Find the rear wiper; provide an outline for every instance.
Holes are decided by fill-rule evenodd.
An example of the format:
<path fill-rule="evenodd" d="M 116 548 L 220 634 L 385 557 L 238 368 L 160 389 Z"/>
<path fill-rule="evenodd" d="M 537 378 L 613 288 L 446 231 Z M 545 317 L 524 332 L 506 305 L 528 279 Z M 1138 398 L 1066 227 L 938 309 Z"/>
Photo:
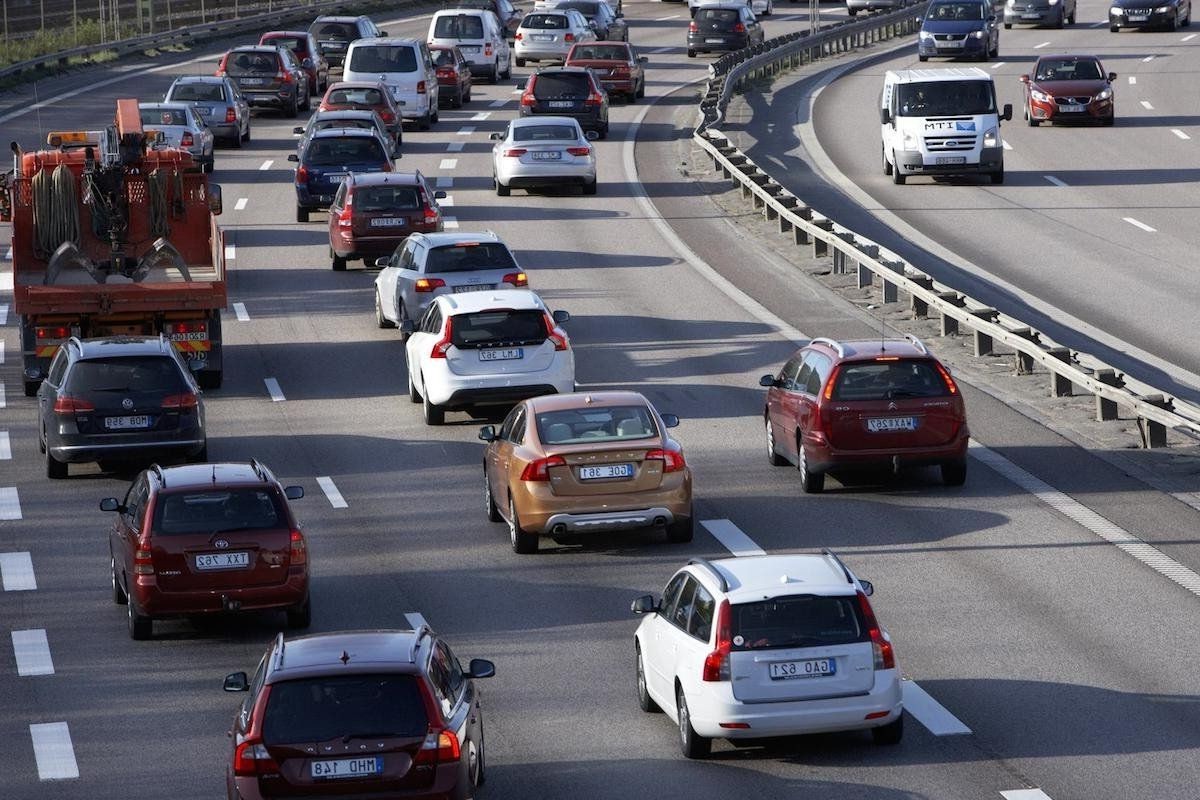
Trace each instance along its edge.
<path fill-rule="evenodd" d="M 399 737 L 405 735 L 396 732 L 389 731 L 385 732 L 349 733 L 342 737 L 342 744 L 347 743 L 353 739 L 366 739 L 390 737 Z"/>
<path fill-rule="evenodd" d="M 102 387 L 94 388 L 93 391 L 104 392 L 126 392 L 130 390 L 130 386 L 120 386 Z"/>

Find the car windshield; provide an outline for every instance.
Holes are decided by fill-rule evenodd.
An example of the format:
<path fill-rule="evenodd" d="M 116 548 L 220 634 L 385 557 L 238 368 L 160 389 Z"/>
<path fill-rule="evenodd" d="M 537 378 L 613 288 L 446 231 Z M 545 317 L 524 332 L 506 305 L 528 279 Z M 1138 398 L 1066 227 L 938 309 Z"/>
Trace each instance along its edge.
<path fill-rule="evenodd" d="M 641 405 L 559 410 L 542 412 L 535 415 L 539 440 L 545 445 L 596 443 L 650 438 L 659 436 L 657 425 L 649 408 Z"/>
<path fill-rule="evenodd" d="M 739 14 L 737 10 L 731 9 L 702 9 L 698 10 L 695 16 L 696 20 L 724 24 L 730 24 L 739 21 Z"/>
<path fill-rule="evenodd" d="M 929 8 L 927 19 L 942 21 L 976 21 L 985 19 L 983 3 L 969 2 L 967 3 L 936 3 Z"/>
<path fill-rule="evenodd" d="M 431 49 L 431 55 L 435 66 L 442 67 L 452 67 L 456 65 L 456 60 L 452 51 L 443 49 Z"/>
<path fill-rule="evenodd" d="M 351 41 L 357 38 L 358 34 L 357 28 L 353 23 L 337 22 L 330 22 L 317 24 L 312 31 L 318 39 L 331 40 Z"/>
<path fill-rule="evenodd" d="M 152 392 L 168 394 L 185 392 L 189 389 L 176 362 L 168 356 L 125 357 L 81 360 L 77 362 L 68 375 L 63 390 L 72 393 L 85 394 L 91 392 Z"/>
<path fill-rule="evenodd" d="M 515 260 L 506 246 L 496 242 L 475 242 L 434 247 L 429 251 L 424 264 L 423 274 L 430 274 L 488 269 L 518 269 Z"/>
<path fill-rule="evenodd" d="M 629 51 L 622 45 L 606 45 L 600 44 L 576 48 L 572 55 L 572 59 L 587 60 L 630 60 Z"/>
<path fill-rule="evenodd" d="M 354 48 L 350 60 L 349 69 L 357 72 L 382 73 L 413 72 L 417 70 L 416 48 L 402 45 L 370 45 Z"/>
<path fill-rule="evenodd" d="M 227 73 L 232 76 L 269 73 L 274 76 L 280 69 L 279 56 L 274 52 L 239 52 L 231 53 L 227 60 L 225 69 Z"/>
<path fill-rule="evenodd" d="M 161 126 L 185 126 L 189 123 L 185 109 L 140 109 L 141 125 L 150 127 Z"/>
<path fill-rule="evenodd" d="M 1098 62 L 1091 60 L 1058 60 L 1039 62 L 1034 79 L 1040 82 L 1077 80 L 1098 80 L 1104 76 Z"/>
<path fill-rule="evenodd" d="M 170 99 L 174 101 L 188 102 L 195 101 L 207 101 L 220 102 L 225 100 L 225 91 L 223 85 L 215 83 L 188 82 L 175 84 L 172 88 L 170 94 Z"/>
<path fill-rule="evenodd" d="M 357 137 L 318 139 L 313 141 L 307 151 L 305 160 L 309 165 L 318 166 L 367 163 L 378 163 L 388 160 L 381 145 L 375 138 Z"/>
<path fill-rule="evenodd" d="M 273 492 L 259 488 L 237 489 L 171 493 L 161 495 L 155 506 L 153 532 L 157 534 L 172 535 L 270 529 L 287 526 L 286 518 Z"/>
<path fill-rule="evenodd" d="M 267 746 L 344 740 L 358 736 L 371 738 L 390 737 L 425 737 L 429 723 L 416 676 L 404 674 L 360 674 L 307 678 L 271 684 L 263 721 L 263 741 Z"/>
<path fill-rule="evenodd" d="M 533 94 L 536 99 L 584 99 L 589 96 L 591 88 L 587 75 L 581 72 L 563 72 L 559 73 L 547 73 L 537 74 L 534 79 Z"/>
<path fill-rule="evenodd" d="M 434 37 L 441 39 L 467 39 L 471 40 L 482 39 L 484 36 L 482 19 L 478 16 L 461 14 L 452 16 L 447 15 L 438 17 L 435 24 Z"/>
<path fill-rule="evenodd" d="M 993 85 L 990 80 L 967 80 L 963 81 L 936 81 L 898 84 L 897 107 L 899 116 L 929 116 L 970 115 L 994 113 L 996 109 Z"/>
<path fill-rule="evenodd" d="M 383 104 L 385 101 L 381 91 L 375 88 L 360 87 L 362 88 L 338 88 L 330 90 L 326 101 L 327 105 L 344 105 L 373 107 Z"/>
<path fill-rule="evenodd" d="M 537 310 L 496 310 L 455 315 L 452 319 L 452 341 L 457 348 L 474 348 L 504 345 L 539 345 L 547 339 L 547 332 L 544 312 Z"/>
<path fill-rule="evenodd" d="M 422 206 L 422 193 L 417 186 L 362 186 L 355 189 L 353 195 L 353 205 L 356 210 L 368 212 L 389 211 L 397 210 L 402 211 L 420 210 Z"/>
<path fill-rule="evenodd" d="M 794 595 L 756 602 L 732 604 L 732 648 L 737 651 L 845 644 L 863 641 L 867 638 L 856 596 L 836 596 Z"/>
<path fill-rule="evenodd" d="M 933 361 L 923 360 L 910 360 L 854 362 L 843 364 L 838 372 L 831 399 L 846 401 L 875 401 L 917 397 L 941 397 L 949 394 L 949 388 Z"/>
<path fill-rule="evenodd" d="M 569 28 L 567 16 L 560 14 L 549 14 L 533 13 L 526 16 L 520 26 L 527 29 L 540 29 L 544 30 L 551 29 L 559 30 Z"/>
<path fill-rule="evenodd" d="M 526 143 L 531 142 L 561 140 L 578 140 L 579 136 L 575 127 L 566 125 L 523 125 L 514 127 L 512 138 L 514 142 Z"/>
<path fill-rule="evenodd" d="M 307 53 L 307 37 L 284 36 L 278 37 L 269 37 L 264 43 L 287 48 L 294 52 L 302 54 Z"/>

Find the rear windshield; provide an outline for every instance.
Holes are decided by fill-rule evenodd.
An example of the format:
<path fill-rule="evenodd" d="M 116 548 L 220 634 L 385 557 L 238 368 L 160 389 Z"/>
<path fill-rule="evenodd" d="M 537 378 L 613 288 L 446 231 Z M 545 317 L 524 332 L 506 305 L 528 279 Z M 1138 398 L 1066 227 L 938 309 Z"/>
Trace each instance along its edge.
<path fill-rule="evenodd" d="M 529 29 L 568 29 L 568 21 L 566 15 L 556 14 L 528 14 L 521 23 L 521 27 Z"/>
<path fill-rule="evenodd" d="M 949 394 L 948 387 L 933 362 L 926 360 L 901 360 L 888 362 L 873 361 L 843 364 L 839 371 L 832 396 L 833 400 L 856 401 L 874 401 L 918 397 L 937 397 Z"/>
<path fill-rule="evenodd" d="M 312 141 L 306 153 L 306 162 L 313 166 L 359 163 L 376 163 L 388 160 L 381 145 L 376 139 L 359 136 L 357 137 L 319 139 Z"/>
<path fill-rule="evenodd" d="M 313 124 L 314 130 L 322 130 L 332 128 L 348 128 L 372 130 L 378 129 L 373 121 L 361 119 L 326 119 L 324 120 L 316 120 Z"/>
<path fill-rule="evenodd" d="M 539 345 L 547 339 L 547 332 L 544 315 L 541 311 L 529 310 L 497 310 L 453 316 L 452 341 L 457 348 L 474 348 L 507 344 Z"/>
<path fill-rule="evenodd" d="M 349 70 L 357 72 L 382 73 L 413 72 L 417 70 L 416 48 L 400 45 L 371 45 L 354 48 L 350 58 Z"/>
<path fill-rule="evenodd" d="M 534 82 L 533 95 L 537 98 L 585 99 L 589 96 L 591 87 L 587 75 L 580 72 L 570 73 L 546 73 L 537 75 Z"/>
<path fill-rule="evenodd" d="M 482 242 L 463 245 L 445 245 L 431 249 L 427 257 L 424 270 L 426 274 L 434 273 L 455 272 L 489 269 L 517 269 L 516 263 L 507 247 L 502 244 Z"/>
<path fill-rule="evenodd" d="M 897 108 L 899 116 L 924 116 L 969 115 L 995 113 L 996 108 L 993 85 L 990 80 L 967 80 L 963 81 L 938 81 L 898 84 L 897 89 Z"/>
<path fill-rule="evenodd" d="M 572 55 L 572 59 L 589 60 L 629 60 L 629 52 L 624 46 L 616 45 L 588 45 L 588 46 L 576 48 Z"/>
<path fill-rule="evenodd" d="M 739 11 L 732 9 L 699 9 L 695 15 L 696 21 L 703 21 L 728 24 L 739 21 Z"/>
<path fill-rule="evenodd" d="M 560 2 L 555 5 L 559 8 L 577 10 L 587 18 L 591 18 L 596 16 L 598 12 L 598 3 L 585 0 L 572 0 L 569 2 Z"/>
<path fill-rule="evenodd" d="M 273 492 L 258 487 L 226 490 L 206 490 L 202 492 L 162 494 L 156 504 L 153 531 L 159 534 L 170 535 L 194 533 L 214 533 L 278 528 L 286 525 L 286 518 Z"/>
<path fill-rule="evenodd" d="M 186 111 L 182 109 L 142 109 L 140 113 L 142 126 L 185 126 L 189 124 Z"/>
<path fill-rule="evenodd" d="M 932 5 L 929 9 L 927 19 L 942 21 L 971 20 L 984 20 L 984 4 L 975 2 L 967 3 L 940 3 Z"/>
<path fill-rule="evenodd" d="M 536 421 L 539 438 L 544 445 L 591 443 L 658 437 L 658 428 L 651 412 L 646 406 L 614 406 L 610 407 L 550 411 L 537 414 Z"/>
<path fill-rule="evenodd" d="M 428 726 L 425 707 L 415 675 L 382 674 L 378 675 L 342 675 L 280 682 L 271 686 L 263 722 L 263 740 L 266 745 L 312 743 L 357 736 L 375 738 L 389 736 L 409 738 L 425 736 Z"/>
<path fill-rule="evenodd" d="M 319 40 L 333 40 L 350 41 L 358 38 L 358 31 L 356 25 L 352 23 L 335 22 L 315 24 L 310 30 Z"/>
<path fill-rule="evenodd" d="M 353 194 L 353 207 L 366 212 L 401 210 L 405 211 L 422 209 L 421 192 L 417 186 L 369 186 L 356 188 Z"/>
<path fill-rule="evenodd" d="M 176 85 L 171 89 L 170 98 L 175 101 L 225 101 L 225 90 L 223 84 L 209 83 L 182 83 Z"/>
<path fill-rule="evenodd" d="M 177 393 L 187 391 L 188 387 L 178 365 L 173 359 L 165 356 L 145 356 L 82 360 L 77 362 L 68 375 L 64 388 L 74 393 L 102 392 Z"/>
<path fill-rule="evenodd" d="M 441 49 L 431 49 L 431 54 L 433 62 L 435 66 L 455 66 L 457 62 L 454 56 L 453 51 Z"/>
<path fill-rule="evenodd" d="M 434 37 L 441 39 L 467 39 L 471 40 L 482 39 L 484 36 L 482 19 L 478 16 L 466 15 L 457 15 L 453 16 L 440 16 L 435 23 Z"/>
<path fill-rule="evenodd" d="M 385 101 L 381 91 L 375 88 L 341 88 L 330 91 L 326 101 L 330 105 L 342 105 L 375 106 L 382 105 Z"/>
<path fill-rule="evenodd" d="M 279 71 L 279 56 L 274 52 L 241 52 L 229 55 L 226 65 L 226 73 L 233 76 L 251 74 L 269 73 L 273 75 Z"/>
<path fill-rule="evenodd" d="M 860 618 L 859 604 L 856 596 L 829 596 L 797 595 L 756 602 L 731 605 L 733 650 L 752 650 L 844 644 L 863 641 L 868 637 Z"/>
<path fill-rule="evenodd" d="M 525 143 L 530 142 L 558 140 L 575 140 L 579 138 L 575 127 L 566 125 L 523 125 L 515 127 L 512 135 L 513 141 Z"/>
<path fill-rule="evenodd" d="M 303 54 L 307 54 L 307 37 L 283 36 L 285 37 L 270 37 L 264 43 L 285 47 L 296 53 Z"/>

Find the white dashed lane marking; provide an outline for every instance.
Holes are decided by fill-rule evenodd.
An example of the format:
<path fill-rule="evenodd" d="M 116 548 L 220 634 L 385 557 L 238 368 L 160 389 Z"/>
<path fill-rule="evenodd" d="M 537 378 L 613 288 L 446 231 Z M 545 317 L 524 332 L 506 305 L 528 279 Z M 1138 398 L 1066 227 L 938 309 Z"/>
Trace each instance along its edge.
<path fill-rule="evenodd" d="M 0 382 L 0 409 L 5 408 L 7 404 L 6 401 L 6 389 L 4 384 Z"/>
<path fill-rule="evenodd" d="M 1007 151 L 1011 151 L 1013 149 L 1011 145 L 1006 141 L 1002 141 L 1002 145 L 1003 149 Z"/>
<path fill-rule="evenodd" d="M 7 261 L 11 261 L 12 257 L 13 251 L 11 247 L 6 249 L 3 260 Z"/>
<path fill-rule="evenodd" d="M 471 117 L 471 121 L 482 121 L 486 120 L 491 116 L 491 112 L 478 112 Z"/>
<path fill-rule="evenodd" d="M 457 131 L 457 135 L 469 135 L 473 134 L 476 130 L 476 126 L 463 126 Z"/>
<path fill-rule="evenodd" d="M 1145 56 L 1142 60 L 1143 63 L 1148 63 L 1154 60 L 1155 56 L 1154 55 Z"/>
<path fill-rule="evenodd" d="M 1035 788 L 1031 789 L 1025 789 L 1001 791 L 1000 794 L 1005 800 L 1051 800 L 1051 798 L 1040 789 Z"/>
<path fill-rule="evenodd" d="M 458 160 L 456 159 L 442 159 L 439 164 L 439 170 L 455 170 Z"/>
<path fill-rule="evenodd" d="M 1140 105 L 1147 110 L 1154 110 L 1153 106 L 1150 102 L 1145 100 L 1140 100 Z"/>
<path fill-rule="evenodd" d="M 1171 129 L 1172 133 L 1182 140 L 1188 140 L 1191 138 L 1188 134 L 1183 131 L 1179 129 Z"/>
<path fill-rule="evenodd" d="M 248 203 L 248 198 L 239 198 L 235 204 L 234 209 L 236 211 L 241 211 L 245 209 Z"/>
<path fill-rule="evenodd" d="M 259 167 L 259 171 L 265 171 L 270 169 L 273 164 L 273 160 L 265 160 Z"/>
<path fill-rule="evenodd" d="M 1198 34 L 1192 33 L 1194 34 L 1189 34 L 1181 38 L 1181 42 L 1186 42 L 1191 40 L 1195 38 Z"/>
<path fill-rule="evenodd" d="M 452 216 L 447 216 L 443 218 L 443 227 L 447 230 L 452 230 L 459 229 L 459 223 L 456 217 Z"/>
<path fill-rule="evenodd" d="M 0 304 L 0 326 L 6 325 L 8 316 L 9 306 L 8 304 Z"/>
<path fill-rule="evenodd" d="M 1004 66 L 1005 66 L 1006 62 L 1001 61 L 999 62 L 995 62 L 991 67 L 992 70 L 997 70 Z"/>
<path fill-rule="evenodd" d="M 22 519 L 22 514 L 17 487 L 4 487 L 0 489 L 0 520 L 18 520 Z"/>
<path fill-rule="evenodd" d="M 236 302 L 232 304 L 237 320 L 241 322 L 247 322 L 250 318 L 245 306 L 244 303 Z"/>
<path fill-rule="evenodd" d="M 672 20 L 680 18 L 680 15 L 668 15 L 670 16 L 665 16 L 657 18 L 653 21 L 659 22 Z"/>
<path fill-rule="evenodd" d="M 273 377 L 264 378 L 264 383 L 272 401 L 275 402 L 281 402 L 287 400 L 278 381 Z"/>
<path fill-rule="evenodd" d="M 1052 42 L 1046 41 L 1035 45 L 1033 49 L 1041 49 L 1049 46 Z"/>
<path fill-rule="evenodd" d="M 1136 76 L 1129 76 L 1128 78 L 1128 82 L 1130 85 L 1134 85 L 1138 82 Z"/>
<path fill-rule="evenodd" d="M 447 145 L 447 152 L 460 152 L 465 148 L 465 143 L 460 141 L 455 142 L 449 142 Z"/>
<path fill-rule="evenodd" d="M 0 553 L 0 583 L 5 591 L 31 591 L 37 588 L 30 552 L 11 552 L 9 553 Z"/>
<path fill-rule="evenodd" d="M 321 476 L 316 479 L 318 484 L 324 493 L 333 508 L 346 508 L 349 506 L 331 478 L 327 476 Z"/>
<path fill-rule="evenodd" d="M 80 777 L 67 722 L 30 724 L 30 733 L 40 780 L 58 780 L 75 779 Z"/>
<path fill-rule="evenodd" d="M 228 261 L 236 259 L 236 245 L 232 244 L 227 244 L 224 249 L 225 259 Z"/>
<path fill-rule="evenodd" d="M 50 675 L 54 674 L 54 669 L 45 629 L 30 629 L 28 630 L 15 630 L 11 632 L 12 643 L 19 676 L 27 676 Z"/>
<path fill-rule="evenodd" d="M 1064 181 L 1054 176 L 1049 175 L 1045 175 L 1043 178 L 1052 184 L 1059 187 L 1066 187 L 1067 185 Z"/>
<path fill-rule="evenodd" d="M 1146 232 L 1156 232 L 1156 229 L 1132 217 L 1124 217 L 1122 220 Z"/>
<path fill-rule="evenodd" d="M 13 273 L 10 271 L 6 272 L 0 273 L 0 292 L 13 292 Z"/>
<path fill-rule="evenodd" d="M 454 195 L 447 195 L 447 196 L 438 201 L 439 206 L 445 208 L 449 207 L 453 207 L 455 204 Z"/>
<path fill-rule="evenodd" d="M 759 555 L 766 555 L 764 551 L 733 523 L 727 519 L 701 521 L 701 525 L 705 528 L 727 549 L 736 556 Z"/>
<path fill-rule="evenodd" d="M 0 431 L 0 460 L 11 460 L 12 456 L 11 445 L 9 434 L 7 431 Z"/>
<path fill-rule="evenodd" d="M 488 105 L 492 108 L 501 108 L 505 106 L 508 101 L 503 99 L 498 99 L 493 101 Z"/>
<path fill-rule="evenodd" d="M 2 340 L 0 340 L 0 365 L 5 364 L 5 342 Z"/>

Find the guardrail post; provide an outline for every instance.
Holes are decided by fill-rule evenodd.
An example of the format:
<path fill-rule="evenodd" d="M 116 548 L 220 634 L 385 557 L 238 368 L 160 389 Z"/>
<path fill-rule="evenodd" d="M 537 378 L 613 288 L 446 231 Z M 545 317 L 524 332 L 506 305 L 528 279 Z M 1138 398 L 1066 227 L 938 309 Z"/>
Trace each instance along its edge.
<path fill-rule="evenodd" d="M 928 315 L 928 303 L 914 293 L 910 297 L 910 310 L 915 318 L 926 318 Z M 932 288 L 933 280 L 929 275 L 919 275 L 911 279 L 922 288 L 928 290 Z"/>
<path fill-rule="evenodd" d="M 992 354 L 993 350 L 993 338 L 989 335 L 978 330 L 973 330 L 974 348 L 974 356 L 979 357 Z M 973 315 L 990 322 L 995 320 L 997 312 L 996 308 L 986 307 L 970 310 Z"/>
<path fill-rule="evenodd" d="M 1111 421 L 1118 419 L 1118 404 L 1113 401 L 1096 394 L 1096 409 L 1095 420 L 1100 421 Z M 1109 386 L 1118 387 L 1123 384 L 1114 369 L 1105 368 L 1096 370 L 1093 376 L 1099 383 Z"/>
<path fill-rule="evenodd" d="M 1166 427 L 1162 424 L 1140 416 L 1138 421 L 1144 447 L 1148 449 L 1165 447 L 1167 443 L 1166 438 Z M 1141 396 L 1142 401 L 1169 411 L 1173 411 L 1173 401 L 1160 394 Z"/>
<path fill-rule="evenodd" d="M 885 304 L 898 302 L 899 298 L 899 286 L 897 283 L 890 281 L 881 273 L 882 293 L 882 300 Z M 903 274 L 904 268 L 904 261 L 889 261 L 885 260 L 880 262 L 883 266 L 892 272 L 899 274 Z M 875 249 L 871 257 L 877 258 L 878 250 L 878 246 L 871 246 Z"/>
<path fill-rule="evenodd" d="M 864 288 L 873 284 L 874 272 L 866 262 L 868 258 L 874 260 L 878 258 L 879 250 L 878 246 L 874 244 L 859 245 L 858 248 L 863 257 L 857 257 L 856 260 L 859 288 Z M 853 244 L 853 235 L 845 238 Z"/>
<path fill-rule="evenodd" d="M 818 235 L 809 237 L 812 245 L 812 257 L 817 258 L 826 257 L 829 253 L 829 244 L 824 237 Z M 831 219 L 822 217 L 818 219 L 812 219 L 811 223 L 824 232 L 832 232 L 834 223 Z"/>
<path fill-rule="evenodd" d="M 959 334 L 959 324 L 958 319 L 942 311 L 940 318 L 940 335 L 944 337 Z M 963 297 L 956 292 L 944 292 L 939 294 L 939 298 L 956 306 L 961 307 L 964 303 Z"/>
<path fill-rule="evenodd" d="M 1028 375 L 1033 373 L 1034 369 L 1034 359 L 1030 354 L 1022 352 L 1018 350 L 1015 355 L 1014 372 L 1015 375 Z M 1039 341 L 1039 334 L 1028 327 L 1023 327 L 1010 331 L 1014 335 L 1023 338 L 1035 343 Z"/>
<path fill-rule="evenodd" d="M 1073 396 L 1073 385 L 1070 379 L 1056 372 L 1052 372 L 1050 393 L 1052 397 L 1062 397 Z M 1060 346 L 1045 349 L 1047 354 L 1065 363 L 1071 363 L 1071 353 L 1069 348 Z"/>

